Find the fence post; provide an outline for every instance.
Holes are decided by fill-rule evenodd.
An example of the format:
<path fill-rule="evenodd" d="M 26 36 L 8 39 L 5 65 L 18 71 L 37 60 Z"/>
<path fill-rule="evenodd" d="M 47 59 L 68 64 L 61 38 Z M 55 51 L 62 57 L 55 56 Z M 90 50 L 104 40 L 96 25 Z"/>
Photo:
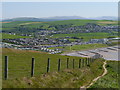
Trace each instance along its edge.
<path fill-rule="evenodd" d="M 67 70 L 69 67 L 69 58 L 67 58 Z"/>
<path fill-rule="evenodd" d="M 88 64 L 88 58 L 86 58 L 85 62 L 86 60 L 86 67 Z"/>
<path fill-rule="evenodd" d="M 84 67 L 84 59 L 82 59 L 82 67 Z"/>
<path fill-rule="evenodd" d="M 35 76 L 34 75 L 34 70 L 35 60 L 36 59 L 32 58 L 31 70 L 31 77 Z"/>
<path fill-rule="evenodd" d="M 88 58 L 88 66 L 89 64 L 89 56 Z"/>
<path fill-rule="evenodd" d="M 48 57 L 47 68 L 47 74 L 49 72 L 50 66 L 50 59 Z"/>
<path fill-rule="evenodd" d="M 79 59 L 79 69 L 81 66 L 81 59 Z"/>
<path fill-rule="evenodd" d="M 58 63 L 58 71 L 60 71 L 60 62 L 61 60 L 59 58 Z"/>
<path fill-rule="evenodd" d="M 73 70 L 74 68 L 74 58 L 73 60 Z"/>
<path fill-rule="evenodd" d="M 90 61 L 90 57 L 89 60 L 89 66 L 91 62 Z"/>
<path fill-rule="evenodd" d="M 6 81 L 8 78 L 8 56 L 5 56 L 5 71 L 4 72 L 5 76 L 4 77 Z"/>

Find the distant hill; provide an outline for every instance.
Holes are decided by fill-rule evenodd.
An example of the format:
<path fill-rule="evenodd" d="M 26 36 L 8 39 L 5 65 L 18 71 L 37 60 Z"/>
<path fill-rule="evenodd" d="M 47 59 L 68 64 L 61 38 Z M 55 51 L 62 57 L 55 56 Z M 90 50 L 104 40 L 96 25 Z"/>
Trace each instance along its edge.
<path fill-rule="evenodd" d="M 80 20 L 84 19 L 88 19 L 99 20 L 118 20 L 118 18 L 113 16 L 105 16 L 92 18 L 88 18 L 77 16 L 56 16 L 54 17 L 42 18 L 28 17 L 21 17 L 9 19 L 1 20 L 4 22 L 18 21 L 39 21 L 43 22 L 54 21 L 67 20 L 78 19 L 82 19 Z"/>
<path fill-rule="evenodd" d="M 56 16 L 54 17 L 49 17 L 45 19 L 49 19 L 60 20 L 65 20 L 78 19 L 88 19 L 83 17 L 77 16 Z"/>
<path fill-rule="evenodd" d="M 53 19 L 46 19 L 40 18 L 28 17 L 21 17 L 19 18 L 15 18 L 2 20 L 3 22 L 7 22 L 20 21 L 38 21 L 42 22 L 51 21 L 57 21 Z"/>

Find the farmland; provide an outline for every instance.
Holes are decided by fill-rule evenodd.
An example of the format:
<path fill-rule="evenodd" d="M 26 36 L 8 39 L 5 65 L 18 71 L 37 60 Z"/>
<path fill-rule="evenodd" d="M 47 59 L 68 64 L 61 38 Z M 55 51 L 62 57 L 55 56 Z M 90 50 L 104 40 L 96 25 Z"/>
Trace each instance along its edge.
<path fill-rule="evenodd" d="M 69 69 L 66 69 L 66 59 L 69 56 L 62 56 L 62 57 L 59 55 L 52 55 L 40 52 L 28 51 L 23 50 L 7 49 L 4 48 L 3 51 L 3 69 L 4 67 L 4 57 L 5 55 L 9 56 L 9 76 L 8 80 L 3 80 L 3 87 L 12 88 L 16 88 L 14 87 L 21 88 L 36 88 L 40 87 L 42 88 L 46 87 L 51 88 L 59 87 L 66 88 L 70 87 L 73 88 L 78 88 L 84 84 L 85 84 L 89 83 L 92 79 L 101 74 L 103 71 L 102 67 L 103 61 L 102 59 L 97 60 L 94 62 L 89 66 L 84 67 L 80 69 L 78 69 L 78 57 L 69 57 L 71 62 L 71 60 L 74 58 L 75 60 L 75 69 L 72 69 L 72 63 L 70 62 L 69 65 Z M 30 72 L 31 58 L 34 57 L 35 59 L 35 77 L 30 78 Z M 51 64 L 50 72 L 46 74 L 46 66 L 47 58 L 49 57 L 51 61 L 50 65 Z M 56 72 L 57 70 L 57 62 L 60 57 L 61 59 L 61 70 L 60 72 Z M 89 77 L 88 75 L 89 73 Z M 40 83 L 42 84 L 39 84 Z M 15 84 L 17 85 L 14 85 Z"/>

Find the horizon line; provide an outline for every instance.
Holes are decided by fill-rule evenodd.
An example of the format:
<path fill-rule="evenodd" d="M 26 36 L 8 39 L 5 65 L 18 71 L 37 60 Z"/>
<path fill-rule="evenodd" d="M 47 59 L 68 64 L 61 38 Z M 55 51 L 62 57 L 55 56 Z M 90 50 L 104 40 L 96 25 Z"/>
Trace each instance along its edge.
<path fill-rule="evenodd" d="M 89 18 L 93 18 L 106 17 L 119 17 L 117 16 L 102 16 L 90 17 L 77 16 L 77 15 L 66 16 L 62 15 L 64 16 L 55 16 L 43 17 L 30 16 L 21 16 L 9 18 L 0 18 L 3 20 L 8 19 L 21 18 L 43 18 L 44 19 L 57 17 L 72 17 L 72 16 L 76 17 L 87 18 L 85 19 Z"/>

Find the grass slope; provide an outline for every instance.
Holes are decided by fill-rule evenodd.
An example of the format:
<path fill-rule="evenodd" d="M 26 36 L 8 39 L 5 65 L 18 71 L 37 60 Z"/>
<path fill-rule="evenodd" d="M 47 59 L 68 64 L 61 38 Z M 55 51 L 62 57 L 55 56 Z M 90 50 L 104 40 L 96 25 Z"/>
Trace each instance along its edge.
<path fill-rule="evenodd" d="M 32 78 L 28 77 L 24 76 L 26 77 L 16 78 L 16 79 L 3 81 L 3 87 L 6 88 L 79 88 L 81 86 L 85 85 L 89 83 L 96 77 L 102 74 L 103 70 L 102 68 L 103 60 L 101 60 L 99 59 L 94 62 L 89 66 L 84 67 L 80 69 L 66 69 L 60 72 L 55 72 L 43 74 L 33 77 Z"/>
<path fill-rule="evenodd" d="M 50 58 L 50 72 L 52 72 L 57 71 L 58 61 L 59 57 L 61 60 L 61 70 L 67 69 L 66 68 L 66 64 L 67 58 L 71 58 L 70 59 L 69 65 L 71 69 L 72 67 L 72 60 L 75 59 L 75 68 L 79 67 L 78 66 L 78 60 L 81 58 L 79 57 L 65 56 L 50 54 L 39 52 L 34 51 L 20 50 L 13 49 L 3 48 L 2 57 L 2 63 L 3 67 L 1 68 L 4 68 L 4 57 L 5 55 L 9 56 L 9 68 L 8 66 L 9 70 L 9 79 L 11 79 L 17 77 L 22 77 L 26 76 L 30 77 L 31 67 L 31 60 L 33 56 L 35 59 L 35 76 L 37 76 L 41 74 L 46 73 L 46 71 L 47 59 Z"/>
<path fill-rule="evenodd" d="M 108 71 L 108 73 L 103 77 L 99 79 L 96 83 L 91 86 L 91 88 L 120 88 L 119 85 L 119 66 L 117 65 L 120 65 L 120 61 L 107 61 L 107 66 L 106 67 Z"/>

